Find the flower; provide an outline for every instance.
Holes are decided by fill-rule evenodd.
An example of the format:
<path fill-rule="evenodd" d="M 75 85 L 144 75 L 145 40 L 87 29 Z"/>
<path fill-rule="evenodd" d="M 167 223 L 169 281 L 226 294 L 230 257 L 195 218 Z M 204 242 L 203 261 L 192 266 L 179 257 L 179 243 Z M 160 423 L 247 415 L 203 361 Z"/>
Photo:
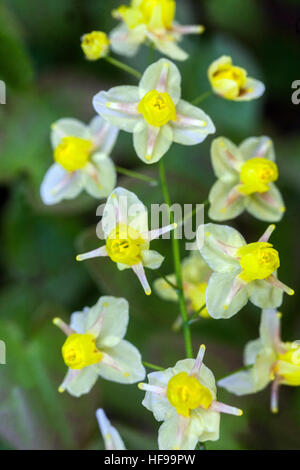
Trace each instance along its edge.
<path fill-rule="evenodd" d="M 219 221 L 231 219 L 241 214 L 245 209 L 258 219 L 266 221 L 279 221 L 282 217 L 285 210 L 284 203 L 280 193 L 274 183 L 278 177 L 278 169 L 275 161 L 275 155 L 272 141 L 267 137 L 251 137 L 247 139 L 237 148 L 229 139 L 219 137 L 212 142 L 211 151 L 211 157 L 214 170 L 218 179 L 211 189 L 209 196 L 210 205 L 209 218 Z"/>
<path fill-rule="evenodd" d="M 148 231 L 148 213 L 146 208 L 143 203 L 139 200 L 135 194 L 123 188 L 119 187 L 112 192 L 107 201 L 103 213 L 102 222 L 102 227 L 106 241 L 106 245 L 84 254 L 79 255 L 75 258 L 80 261 L 90 258 L 108 256 L 116 263 L 119 270 L 131 268 L 139 279 L 147 295 L 151 295 L 151 290 L 145 275 L 144 267 L 151 269 L 158 269 L 165 258 L 157 252 L 149 249 L 150 245 L 150 241 L 169 231 L 174 229 L 178 225 L 174 224 L 158 229 Z"/>
<path fill-rule="evenodd" d="M 205 351 L 205 346 L 201 345 L 196 359 L 187 359 L 179 361 L 172 367 L 160 372 L 153 372 L 148 375 L 148 384 L 142 383 L 137 386 L 147 392 L 142 403 L 148 410 L 152 411 L 156 420 L 164 422 L 159 428 L 158 440 L 159 450 L 193 450 L 198 442 L 204 442 L 208 440 L 219 440 L 220 412 L 241 416 L 243 411 L 216 401 L 216 388 L 214 376 L 210 369 L 206 367 L 202 361 Z"/>
<path fill-rule="evenodd" d="M 109 50 L 109 40 L 106 33 L 98 31 L 93 31 L 83 35 L 81 39 L 81 47 L 87 59 L 93 61 L 97 60 L 104 57 L 108 54 Z"/>
<path fill-rule="evenodd" d="M 208 312 L 213 318 L 229 318 L 236 314 L 250 299 L 252 303 L 261 308 L 276 308 L 282 304 L 282 292 L 284 291 L 289 295 L 293 295 L 294 291 L 278 280 L 275 274 L 280 264 L 279 254 L 268 241 L 276 225 L 270 225 L 257 242 L 247 244 L 241 234 L 236 230 L 228 226 L 209 223 L 204 226 L 205 239 L 202 245 L 199 236 L 197 239 L 200 252 L 207 263 L 213 271 L 206 290 L 206 304 Z"/>
<path fill-rule="evenodd" d="M 156 163 L 169 149 L 173 141 L 185 145 L 194 145 L 203 141 L 209 133 L 215 133 L 215 128 L 210 118 L 200 109 L 181 99 L 181 78 L 178 68 L 171 62 L 166 59 L 161 59 L 148 67 L 144 73 L 138 87 L 132 86 L 120 86 L 112 88 L 108 92 L 102 91 L 93 98 L 93 104 L 97 113 L 114 125 L 127 132 L 132 132 L 134 147 L 139 158 L 148 164 Z"/>
<path fill-rule="evenodd" d="M 137 382 L 145 377 L 145 370 L 142 364 L 140 352 L 130 343 L 123 339 L 126 333 L 129 318 L 128 309 L 128 303 L 125 299 L 107 296 L 102 296 L 92 308 L 85 307 L 82 312 L 76 312 L 72 314 L 69 326 L 58 318 L 54 318 L 53 323 L 61 329 L 68 337 L 62 347 L 63 360 L 69 369 L 63 381 L 58 390 L 62 392 L 66 390 L 72 395 L 78 397 L 89 392 L 99 376 L 114 382 L 129 384 Z"/>
<path fill-rule="evenodd" d="M 192 251 L 192 253 L 182 261 L 181 267 L 184 295 L 189 309 L 191 313 L 199 312 L 200 317 L 208 318 L 209 315 L 205 306 L 205 293 L 211 270 L 198 251 Z M 176 291 L 167 281 L 162 278 L 158 278 L 154 283 L 154 288 L 157 294 L 163 299 L 178 302 L 178 295 Z M 167 280 L 176 285 L 176 274 L 166 275 Z"/>
<path fill-rule="evenodd" d="M 131 0 L 130 6 L 122 5 L 112 12 L 113 16 L 122 22 L 110 33 L 111 47 L 115 52 L 123 55 L 132 56 L 136 54 L 141 44 L 148 40 L 152 43 L 154 47 L 162 53 L 176 60 L 183 60 L 187 59 L 188 55 L 184 50 L 179 47 L 177 43 L 181 40 L 183 35 L 188 34 L 201 34 L 205 28 L 201 25 L 193 25 L 183 26 L 174 21 L 175 16 L 176 4 L 175 0 Z"/>
<path fill-rule="evenodd" d="M 263 95 L 265 88 L 263 83 L 253 78 L 247 76 L 247 71 L 243 68 L 232 65 L 232 58 L 228 56 L 222 56 L 213 62 L 208 69 L 208 77 L 214 92 L 224 98 L 229 100 L 240 101 L 247 101 L 258 98 Z"/>
<path fill-rule="evenodd" d="M 51 141 L 54 152 L 55 163 L 47 171 L 42 183 L 40 191 L 43 202 L 47 205 L 53 205 L 64 199 L 73 199 L 84 189 L 92 196 L 96 198 L 107 197 L 114 188 L 116 181 L 116 172 L 112 160 L 108 157 L 117 139 L 118 129 L 105 121 L 101 117 L 95 116 L 88 126 L 76 119 L 68 118 L 60 119 L 51 126 Z"/>
<path fill-rule="evenodd" d="M 300 386 L 300 345 L 299 341 L 291 342 L 282 342 L 280 338 L 280 320 L 281 314 L 273 309 L 267 309 L 262 312 L 260 327 L 260 336 L 257 340 L 251 341 L 246 345 L 244 353 L 244 362 L 247 370 L 236 372 L 220 380 L 218 385 L 237 395 L 242 395 L 254 393 L 262 390 L 270 383 L 272 383 L 271 402 L 271 411 L 274 413 L 278 412 L 278 389 L 281 384 L 293 386 Z"/>
<path fill-rule="evenodd" d="M 105 413 L 103 409 L 99 408 L 96 412 L 96 417 L 98 421 L 99 426 L 104 442 L 105 446 L 105 450 L 126 450 L 126 448 L 123 441 L 115 427 L 112 426 Z"/>

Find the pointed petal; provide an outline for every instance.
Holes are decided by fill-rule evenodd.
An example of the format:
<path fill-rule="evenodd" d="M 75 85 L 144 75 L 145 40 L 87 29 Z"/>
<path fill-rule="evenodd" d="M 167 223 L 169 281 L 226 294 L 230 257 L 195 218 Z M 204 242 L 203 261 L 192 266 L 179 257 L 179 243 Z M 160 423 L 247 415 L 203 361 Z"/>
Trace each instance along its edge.
<path fill-rule="evenodd" d="M 106 245 L 86 253 L 75 256 L 77 261 L 82 261 L 84 260 L 93 258 L 98 257 L 108 256 L 106 249 Z"/>
<path fill-rule="evenodd" d="M 133 141 L 135 150 L 138 156 L 143 162 L 147 164 L 151 164 L 155 163 L 161 159 L 169 149 L 172 143 L 173 139 L 173 132 L 171 126 L 167 124 L 159 128 L 151 126 L 144 122 L 143 126 L 137 128 L 134 132 Z"/>
<path fill-rule="evenodd" d="M 156 89 L 158 85 L 163 72 L 168 69 L 167 77 L 165 85 L 165 90 L 171 97 L 176 107 L 181 95 L 181 76 L 179 71 L 176 65 L 172 62 L 167 59 L 163 58 L 148 67 L 145 71 L 139 85 L 139 93 L 140 99 L 149 91 Z"/>
<path fill-rule="evenodd" d="M 147 280 L 145 273 L 144 268 L 142 263 L 138 263 L 140 264 L 133 265 L 132 268 L 134 272 L 137 276 L 147 296 L 151 294 L 151 289 Z"/>
<path fill-rule="evenodd" d="M 96 412 L 96 416 L 99 426 L 105 445 L 105 450 L 126 450 L 124 443 L 118 432 L 115 427 L 112 426 L 105 413 L 103 409 L 98 409 Z"/>
<path fill-rule="evenodd" d="M 227 273 L 219 273 L 215 272 L 210 277 L 206 291 L 206 307 L 209 314 L 215 319 L 224 318 L 230 318 L 241 310 L 246 304 L 248 300 L 247 290 L 240 283 L 236 283 L 236 273 L 231 274 Z"/>
<path fill-rule="evenodd" d="M 176 121 L 172 121 L 171 125 L 173 129 L 173 138 L 174 142 L 186 145 L 194 145 L 203 142 L 208 135 L 215 132 L 215 127 L 210 117 L 199 108 L 183 100 L 180 100 L 176 108 L 176 113 L 177 117 Z"/>
<path fill-rule="evenodd" d="M 72 199 L 78 196 L 83 187 L 83 180 L 81 171 L 72 172 L 68 172 L 58 164 L 54 163 L 47 171 L 42 182 L 40 190 L 41 199 L 45 205 L 51 205 L 59 203 L 62 199 Z"/>

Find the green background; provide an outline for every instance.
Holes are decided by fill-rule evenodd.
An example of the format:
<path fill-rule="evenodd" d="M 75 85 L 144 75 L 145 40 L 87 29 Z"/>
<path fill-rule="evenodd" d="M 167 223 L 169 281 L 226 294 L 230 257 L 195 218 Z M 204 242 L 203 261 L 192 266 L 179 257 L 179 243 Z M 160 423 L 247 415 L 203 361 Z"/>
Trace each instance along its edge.
<path fill-rule="evenodd" d="M 80 35 L 94 29 L 109 31 L 116 24 L 109 11 L 120 4 L 116 1 L 83 0 L 8 0 L 0 2 L 0 78 L 7 84 L 7 105 L 0 105 L 1 276 L 2 286 L 0 294 L 0 338 L 7 343 L 7 365 L 0 365 L 0 449 L 102 449 L 103 444 L 95 418 L 96 407 L 103 407 L 122 435 L 129 449 L 150 449 L 156 447 L 159 424 L 141 404 L 143 394 L 135 385 L 127 386 L 99 380 L 89 395 L 78 398 L 56 392 L 66 369 L 59 352 L 65 336 L 50 323 L 53 317 L 60 316 L 67 321 L 72 311 L 94 304 L 100 295 L 124 296 L 130 303 L 130 323 L 127 336 L 142 352 L 144 360 L 168 367 L 184 357 L 183 335 L 171 332 L 171 326 L 178 313 L 178 305 L 160 300 L 154 293 L 148 299 L 131 272 L 118 272 L 114 264 L 106 260 L 76 263 L 75 253 L 97 246 L 95 227 L 99 220 L 95 213 L 99 202 L 86 196 L 51 207 L 43 206 L 39 194 L 40 183 L 53 158 L 49 138 L 50 123 L 61 117 L 74 117 L 87 122 L 94 114 L 90 100 L 97 91 L 121 84 L 135 84 L 135 80 L 102 61 L 88 63 L 80 50 Z M 182 24 L 201 23 L 207 27 L 205 35 L 185 39 L 183 47 L 190 52 L 190 60 L 178 64 L 183 77 L 183 98 L 190 100 L 210 88 L 206 75 L 207 66 L 223 53 L 231 55 L 236 63 L 248 69 L 250 75 L 264 81 L 267 91 L 262 99 L 248 103 L 234 103 L 210 96 L 201 106 L 213 119 L 219 135 L 224 135 L 237 143 L 252 135 L 269 135 L 274 141 L 280 175 L 278 182 L 288 210 L 271 239 L 281 255 L 280 279 L 297 290 L 294 297 L 285 296 L 282 307 L 284 340 L 300 339 L 299 301 L 297 292 L 300 260 L 299 235 L 300 107 L 291 103 L 291 82 L 300 78 L 300 7 L 299 2 L 283 0 L 200 0 L 196 1 L 178 0 L 177 17 Z M 207 443 L 208 449 L 299 449 L 300 389 L 283 386 L 280 391 L 280 413 L 273 417 L 269 410 L 269 390 L 245 397 L 234 397 L 220 388 L 217 399 L 244 409 L 243 418 L 222 415 L 220 441 Z M 193 326 L 194 350 L 203 342 L 207 345 L 205 362 L 219 378 L 242 366 L 242 348 L 247 341 L 257 338 L 260 311 L 249 303 L 241 312 L 230 320 L 202 320 Z M 172 200 L 181 203 L 199 203 L 206 199 L 214 178 L 209 155 L 211 136 L 202 145 L 186 148 L 175 144 L 164 158 Z M 130 135 L 122 132 L 111 156 L 118 165 L 156 176 L 157 166 L 145 166 L 136 158 Z M 135 192 L 147 205 L 163 202 L 160 188 L 120 176 L 117 183 Z M 268 225 L 245 214 L 230 224 L 239 229 L 249 241 L 255 241 Z M 173 271 L 170 240 L 153 241 L 152 247 L 167 256 L 161 270 L 166 274 Z M 149 53 L 144 45 L 139 54 L 127 62 L 141 71 L 148 65 Z M 158 273 L 148 271 L 149 280 L 153 281 Z"/>

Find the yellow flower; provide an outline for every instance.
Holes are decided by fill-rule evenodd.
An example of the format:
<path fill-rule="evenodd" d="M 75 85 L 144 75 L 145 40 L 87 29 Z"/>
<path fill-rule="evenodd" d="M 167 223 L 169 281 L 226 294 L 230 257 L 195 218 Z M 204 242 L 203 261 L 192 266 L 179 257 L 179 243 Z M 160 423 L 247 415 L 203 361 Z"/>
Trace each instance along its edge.
<path fill-rule="evenodd" d="M 176 109 L 171 97 L 167 92 L 160 93 L 156 90 L 152 90 L 147 92 L 138 105 L 137 109 L 143 116 L 147 123 L 153 126 L 160 127 L 165 125 L 170 121 L 176 121 Z"/>
<path fill-rule="evenodd" d="M 271 411 L 274 413 L 278 412 L 278 391 L 280 385 L 300 386 L 300 342 L 282 342 L 280 335 L 280 322 L 281 314 L 273 309 L 267 309 L 262 312 L 260 327 L 260 338 L 256 340 L 251 341 L 246 345 L 244 354 L 246 370 L 234 373 L 220 380 L 217 385 L 225 388 L 230 392 L 240 395 L 255 393 L 262 390 L 270 383 L 272 383 L 271 392 Z"/>
<path fill-rule="evenodd" d="M 87 59 L 93 61 L 97 60 L 104 57 L 108 54 L 109 50 L 109 46 L 110 42 L 106 34 L 106 33 L 98 31 L 93 31 L 84 35 L 81 40 L 81 47 Z"/>
<path fill-rule="evenodd" d="M 228 56 L 222 56 L 211 64 L 208 69 L 208 77 L 214 92 L 226 99 L 238 101 L 251 100 L 260 97 L 264 92 L 265 88 L 262 82 L 247 76 L 247 71 L 240 67 L 234 66 L 232 63 L 232 58 Z"/>

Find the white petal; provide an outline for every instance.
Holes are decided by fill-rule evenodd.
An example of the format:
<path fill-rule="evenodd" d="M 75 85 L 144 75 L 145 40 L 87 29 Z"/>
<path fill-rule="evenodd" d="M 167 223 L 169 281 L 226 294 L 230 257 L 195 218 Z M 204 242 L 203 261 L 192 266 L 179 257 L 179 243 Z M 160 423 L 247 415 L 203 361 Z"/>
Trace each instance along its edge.
<path fill-rule="evenodd" d="M 103 348 L 104 352 L 110 356 L 117 364 L 120 370 L 115 369 L 101 362 L 96 365 L 99 375 L 108 380 L 119 383 L 130 384 L 141 381 L 145 378 L 145 370 L 142 364 L 141 356 L 137 348 L 127 341 L 122 339 L 116 346 L 108 348 L 108 347 Z"/>
<path fill-rule="evenodd" d="M 228 305 L 228 297 L 236 278 L 236 273 L 231 274 L 229 273 L 220 273 L 214 272 L 210 277 L 206 291 L 206 307 L 208 312 L 213 318 L 218 319 L 222 318 L 227 319 L 239 312 L 248 301 L 247 291 L 245 287 L 241 288 Z"/>
<path fill-rule="evenodd" d="M 89 127 L 96 150 L 106 155 L 110 154 L 118 136 L 119 130 L 116 126 L 111 125 L 100 116 L 96 116 L 90 121 Z"/>
<path fill-rule="evenodd" d="M 164 91 L 168 92 L 176 106 L 180 98 L 181 94 L 181 76 L 179 71 L 176 65 L 172 62 L 167 59 L 163 58 L 149 66 L 145 71 L 139 85 L 139 92 L 140 100 L 149 91 L 157 89 L 161 77 L 166 71 L 166 80 L 163 92 Z"/>
<path fill-rule="evenodd" d="M 213 167 L 215 173 L 218 178 L 225 182 L 234 182 L 238 183 L 240 178 L 239 175 L 239 169 L 243 163 L 243 155 L 239 148 L 233 143 L 228 139 L 223 137 L 219 137 L 214 139 L 211 146 L 211 159 Z"/>
<path fill-rule="evenodd" d="M 120 222 L 124 223 L 135 229 L 140 233 L 147 232 L 148 230 L 148 213 L 146 208 L 134 193 L 118 186 L 110 195 L 105 206 L 101 223 L 105 237 L 107 238 L 112 231 Z"/>
<path fill-rule="evenodd" d="M 257 339 L 252 341 L 249 341 L 246 345 L 244 352 L 244 364 L 247 365 L 252 365 L 255 363 L 257 355 L 262 351 L 263 347 L 263 346 L 262 342 L 260 338 Z"/>
<path fill-rule="evenodd" d="M 261 157 L 266 158 L 272 161 L 275 161 L 275 155 L 274 146 L 272 141 L 269 137 L 264 136 L 260 137 L 251 137 L 246 139 L 239 145 L 239 149 L 243 157 L 244 161 L 256 157 Z"/>
<path fill-rule="evenodd" d="M 96 411 L 96 415 L 101 433 L 104 441 L 106 450 L 126 450 L 124 443 L 119 433 L 116 428 L 112 426 L 105 413 L 103 409 L 99 409 Z"/>
<path fill-rule="evenodd" d="M 235 97 L 235 101 L 247 101 L 261 97 L 264 94 L 265 90 L 265 86 L 261 81 L 248 77 L 245 85 L 245 89 L 244 93 L 236 98 Z"/>
<path fill-rule="evenodd" d="M 83 183 L 83 179 L 81 171 L 73 172 L 68 172 L 62 167 L 58 164 L 54 163 L 47 171 L 43 180 L 41 184 L 40 192 L 43 203 L 47 205 L 52 205 L 57 203 L 64 199 L 72 199 L 78 196 L 78 194 L 82 191 Z"/>
<path fill-rule="evenodd" d="M 142 403 L 149 411 L 153 412 L 154 417 L 158 421 L 166 420 L 171 416 L 174 411 L 174 407 L 170 403 L 167 398 L 165 394 L 159 394 L 147 391 L 144 399 Z M 148 380 L 149 384 L 155 386 L 160 387 L 166 390 L 169 381 L 174 374 L 171 368 L 169 368 L 163 371 L 155 372 L 148 374 Z"/>
<path fill-rule="evenodd" d="M 228 391 L 237 395 L 244 395 L 256 392 L 255 391 L 254 379 L 251 368 L 250 370 L 237 372 L 226 377 L 218 381 L 218 386 L 225 388 Z"/>
<path fill-rule="evenodd" d="M 89 393 L 92 388 L 97 380 L 98 376 L 97 370 L 95 365 L 91 365 L 83 368 L 72 380 L 68 381 L 68 375 L 73 375 L 74 370 L 69 369 L 69 370 L 62 384 L 63 387 L 64 382 L 68 382 L 64 388 L 72 395 L 76 397 Z"/>
<path fill-rule="evenodd" d="M 191 427 L 191 420 L 190 420 L 187 428 L 185 429 L 181 443 L 179 446 L 178 439 L 178 428 L 180 416 L 174 410 L 173 414 L 160 426 L 158 436 L 158 444 L 160 450 L 194 450 L 198 441 L 198 436 Z M 197 430 L 199 432 L 199 425 Z"/>
<path fill-rule="evenodd" d="M 261 220 L 269 222 L 276 222 L 282 219 L 285 211 L 285 206 L 280 192 L 276 186 L 271 183 L 269 191 L 262 193 L 254 193 L 246 197 L 245 198 L 245 207 L 247 211 L 255 217 Z"/>
<path fill-rule="evenodd" d="M 138 156 L 143 162 L 147 164 L 151 164 L 155 163 L 161 159 L 169 149 L 172 143 L 173 138 L 173 134 L 172 127 L 167 124 L 159 128 L 158 127 L 150 126 L 145 121 L 143 125 L 138 127 L 134 132 L 133 141 L 135 150 Z"/>
<path fill-rule="evenodd" d="M 186 60 L 189 56 L 175 41 L 166 37 L 162 39 L 154 35 L 151 35 L 150 38 L 151 40 L 154 44 L 155 48 L 172 59 L 182 61 Z"/>
<path fill-rule="evenodd" d="M 97 113 L 113 125 L 127 132 L 133 132 L 136 127 L 143 119 L 137 110 L 137 106 L 139 99 L 138 88 L 134 86 L 119 86 L 110 89 L 108 92 L 102 91 L 95 95 L 93 99 L 93 106 Z"/>
<path fill-rule="evenodd" d="M 217 180 L 212 187 L 209 194 L 210 207 L 209 210 L 209 218 L 218 221 L 223 221 L 235 218 L 243 212 L 245 208 L 245 198 L 240 194 L 235 192 L 235 182 L 224 182 L 221 180 Z"/>
<path fill-rule="evenodd" d="M 256 280 L 251 282 L 247 285 L 247 289 L 250 300 L 253 304 L 261 308 L 278 308 L 282 304 L 283 292 L 282 290 L 269 284 L 264 280 Z"/>
<path fill-rule="evenodd" d="M 145 25 L 140 25 L 133 29 L 134 30 L 129 30 L 126 24 L 122 23 L 112 30 L 109 36 L 110 40 L 111 49 L 118 54 L 124 55 L 130 57 L 134 56 L 137 53 L 140 46 L 145 40 L 147 30 Z"/>
<path fill-rule="evenodd" d="M 142 253 L 142 260 L 143 264 L 146 268 L 153 269 L 158 269 L 161 265 L 164 259 L 164 258 L 161 254 L 154 250 L 143 250 Z"/>
<path fill-rule="evenodd" d="M 72 136 L 77 137 L 88 140 L 91 139 L 91 134 L 89 129 L 87 125 L 76 119 L 70 118 L 62 118 L 52 124 L 51 129 L 51 141 L 53 148 L 56 148 L 59 144 L 62 138 L 68 136 Z"/>
<path fill-rule="evenodd" d="M 117 180 L 117 176 L 114 164 L 112 160 L 107 156 L 103 153 L 97 153 L 92 156 L 91 162 L 87 164 L 82 172 L 84 176 L 84 186 L 87 192 L 92 196 L 96 198 L 103 198 L 108 197 L 114 188 Z"/>
<path fill-rule="evenodd" d="M 260 327 L 260 337 L 262 342 L 264 346 L 269 347 L 275 349 L 278 344 L 280 340 L 280 317 L 275 309 L 266 309 L 262 311 Z"/>
<path fill-rule="evenodd" d="M 208 135 L 215 132 L 215 127 L 209 116 L 199 108 L 190 104 L 186 101 L 180 100 L 176 107 L 177 119 L 178 120 L 170 122 L 173 129 L 173 138 L 174 142 L 185 145 L 194 145 L 203 142 Z"/>

